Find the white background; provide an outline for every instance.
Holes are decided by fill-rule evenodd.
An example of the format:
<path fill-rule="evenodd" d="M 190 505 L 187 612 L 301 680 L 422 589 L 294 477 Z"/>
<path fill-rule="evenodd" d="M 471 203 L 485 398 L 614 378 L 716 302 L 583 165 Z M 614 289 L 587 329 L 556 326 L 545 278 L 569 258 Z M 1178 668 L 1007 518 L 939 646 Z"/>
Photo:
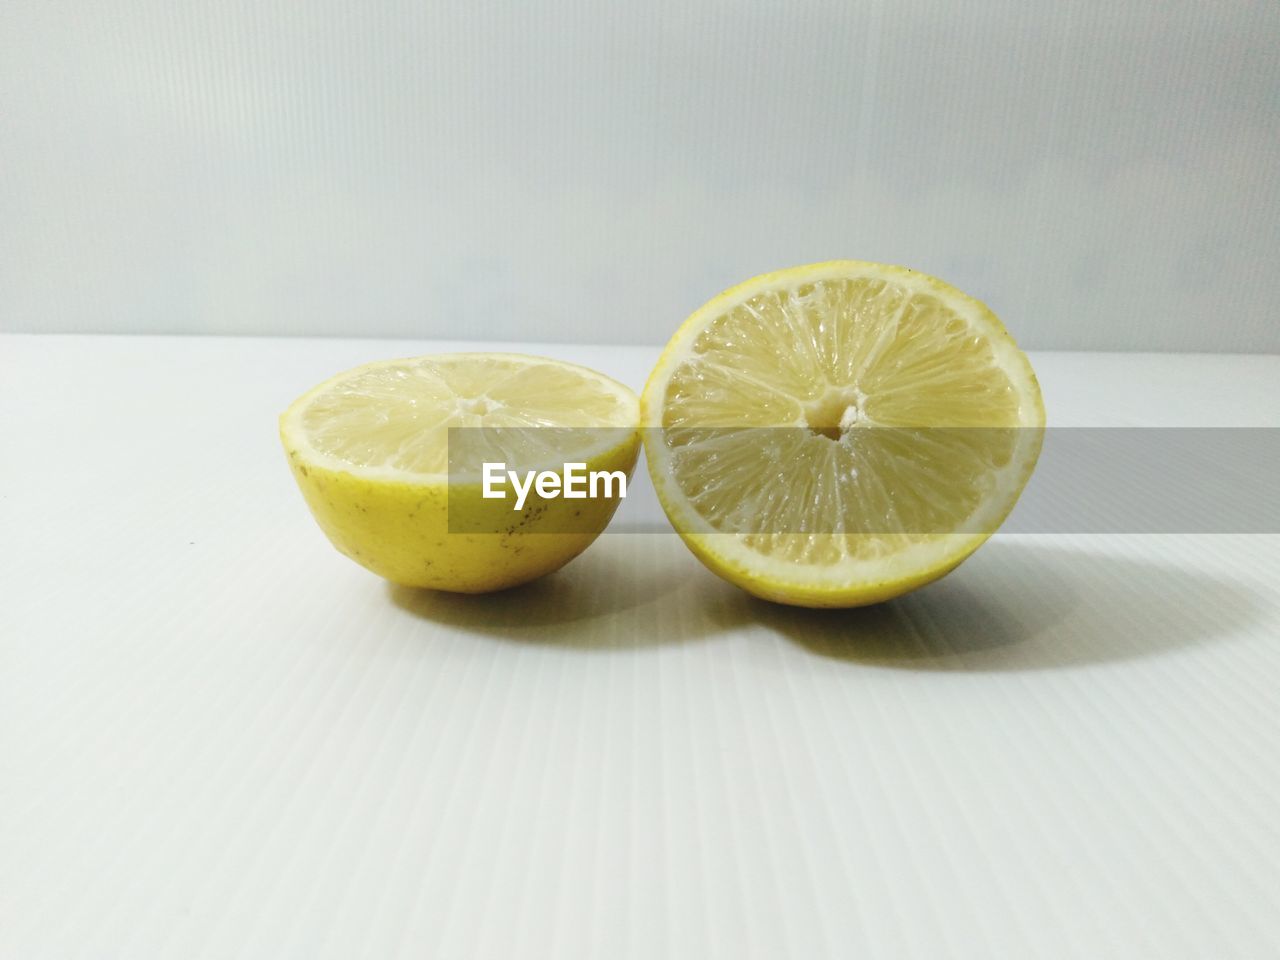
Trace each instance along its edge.
<path fill-rule="evenodd" d="M 1272 960 L 1280 955 L 1280 824 L 1280 536 L 1000 535 L 943 581 L 888 604 L 848 611 L 804 610 L 759 602 L 706 571 L 672 535 L 607 533 L 561 572 L 516 590 L 476 598 L 393 588 L 332 550 L 308 515 L 283 461 L 273 417 L 304 386 L 373 355 L 420 352 L 421 341 L 12 336 L 0 338 L 0 411 L 12 411 L 0 455 L 25 468 L 0 484 L 0 959 L 9 960 L 1174 960 Z M 1032 358 L 1057 425 L 1280 426 L 1280 357 L 1034 353 Z M 559 346 L 556 352 L 637 387 L 656 361 L 658 348 Z"/>
<path fill-rule="evenodd" d="M 897 262 L 939 274 L 988 302 L 1028 348 L 1279 351 L 1280 241 L 1279 5 L 1269 1 L 1167 2 L 805 3 L 666 2 L 310 3 L 168 0 L 98 3 L 8 0 L 0 14 L 0 330 L 501 338 L 540 341 L 661 343 L 690 310 L 724 287 L 766 269 L 841 256 Z"/>

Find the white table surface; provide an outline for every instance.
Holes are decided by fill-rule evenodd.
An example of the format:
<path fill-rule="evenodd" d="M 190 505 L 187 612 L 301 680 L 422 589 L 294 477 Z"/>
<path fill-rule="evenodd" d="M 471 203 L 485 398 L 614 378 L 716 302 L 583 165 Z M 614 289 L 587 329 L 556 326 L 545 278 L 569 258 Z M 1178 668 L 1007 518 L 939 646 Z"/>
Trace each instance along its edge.
<path fill-rule="evenodd" d="M 0 336 L 0 946 L 0 958 L 680 958 L 971 957 L 1264 958 L 1280 954 L 1280 536 L 999 536 L 945 581 L 887 606 L 847 612 L 805 612 L 754 601 L 706 572 L 672 535 L 607 533 L 579 560 L 537 585 L 482 599 L 397 591 L 330 549 L 303 506 L 276 440 L 276 414 L 313 382 L 365 360 L 467 346 L 383 341 L 42 337 Z M 1054 424 L 1280 425 L 1280 357 L 1033 354 Z M 657 349 L 505 345 L 587 363 L 639 388 Z"/>

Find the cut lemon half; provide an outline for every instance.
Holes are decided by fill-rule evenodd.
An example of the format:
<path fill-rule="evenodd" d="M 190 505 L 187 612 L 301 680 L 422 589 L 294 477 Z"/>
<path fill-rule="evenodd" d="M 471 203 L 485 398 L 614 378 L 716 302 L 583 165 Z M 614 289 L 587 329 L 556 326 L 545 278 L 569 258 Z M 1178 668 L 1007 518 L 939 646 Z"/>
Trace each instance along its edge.
<path fill-rule="evenodd" d="M 832 261 L 758 276 L 718 296 L 689 317 L 668 344 L 642 393 L 642 420 L 649 471 L 667 516 L 696 556 L 717 574 L 760 597 L 805 606 L 854 606 L 890 599 L 945 575 L 979 547 L 1009 514 L 1035 465 L 1043 436 L 1044 412 L 1039 387 L 1029 362 L 989 308 L 938 279 L 908 269 L 859 261 Z"/>
<path fill-rule="evenodd" d="M 335 376 L 302 396 L 280 417 L 280 433 L 294 477 L 321 529 L 342 553 L 397 584 L 462 592 L 482 592 L 518 585 L 553 571 L 584 550 L 607 525 L 623 495 L 618 484 L 600 485 L 594 497 L 571 499 L 531 488 L 518 510 L 510 487 L 489 486 L 503 498 L 484 497 L 485 463 L 498 464 L 519 474 L 547 470 L 564 478 L 566 463 L 582 463 L 586 471 L 631 474 L 638 454 L 638 398 L 629 388 L 585 367 L 538 357 L 490 353 L 459 353 L 371 363 Z"/>

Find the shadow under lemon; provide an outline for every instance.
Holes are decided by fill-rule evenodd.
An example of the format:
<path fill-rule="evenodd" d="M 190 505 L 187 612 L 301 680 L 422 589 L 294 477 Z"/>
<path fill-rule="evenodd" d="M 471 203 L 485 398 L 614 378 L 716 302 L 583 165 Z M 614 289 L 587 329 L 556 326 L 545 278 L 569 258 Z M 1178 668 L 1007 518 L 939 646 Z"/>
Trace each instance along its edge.
<path fill-rule="evenodd" d="M 393 603 L 418 617 L 470 632 L 518 642 L 541 643 L 585 650 L 617 650 L 684 642 L 698 638 L 696 633 L 670 627 L 670 619 L 657 620 L 657 608 L 670 609 L 672 597 L 691 574 L 685 560 L 697 565 L 674 536 L 638 534 L 611 534 L 606 531 L 586 552 L 552 574 L 523 585 L 486 594 L 464 595 L 386 584 Z"/>
<path fill-rule="evenodd" d="M 499 640 L 553 645 L 585 651 L 616 651 L 745 635 L 752 638 L 781 636 L 809 653 L 840 662 L 880 668 L 981 672 L 1055 669 L 1151 656 L 1208 641 L 1248 624 L 1256 617 L 1256 597 L 1243 586 L 1147 558 L 1128 557 L 1009 536 L 991 541 L 946 578 L 907 595 L 875 606 L 838 610 L 821 610 L 784 606 L 755 598 L 708 573 L 672 534 L 606 534 L 590 550 L 555 574 L 524 586 L 485 596 L 461 596 L 388 586 L 394 603 L 417 616 Z"/>

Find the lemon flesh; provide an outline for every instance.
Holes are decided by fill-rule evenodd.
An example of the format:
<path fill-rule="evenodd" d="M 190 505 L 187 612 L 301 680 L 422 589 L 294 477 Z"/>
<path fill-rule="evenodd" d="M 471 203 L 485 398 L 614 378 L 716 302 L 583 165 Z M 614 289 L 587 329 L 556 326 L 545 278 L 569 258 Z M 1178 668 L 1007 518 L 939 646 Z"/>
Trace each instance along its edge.
<path fill-rule="evenodd" d="M 533 490 L 519 512 L 507 500 L 483 498 L 481 467 L 486 462 L 504 462 L 509 469 L 564 471 L 564 463 L 583 462 L 589 470 L 633 472 L 638 453 L 638 399 L 630 389 L 588 368 L 543 358 L 511 354 L 459 353 L 371 363 L 336 376 L 296 400 L 280 418 L 280 434 L 295 480 L 321 529 L 338 550 L 382 577 L 401 585 L 473 593 L 515 586 L 556 570 L 585 549 L 607 525 L 620 501 L 620 490 L 587 499 L 543 498 Z"/>
<path fill-rule="evenodd" d="M 729 290 L 695 312 L 674 335 L 645 387 L 641 403 L 648 464 L 661 504 L 688 546 L 714 572 L 760 597 L 805 606 L 854 606 L 889 599 L 943 576 L 978 548 L 1008 515 L 1033 470 L 1042 440 L 1045 413 L 1032 366 L 988 308 L 940 280 L 908 269 L 858 261 L 833 261 L 766 274 Z"/>

